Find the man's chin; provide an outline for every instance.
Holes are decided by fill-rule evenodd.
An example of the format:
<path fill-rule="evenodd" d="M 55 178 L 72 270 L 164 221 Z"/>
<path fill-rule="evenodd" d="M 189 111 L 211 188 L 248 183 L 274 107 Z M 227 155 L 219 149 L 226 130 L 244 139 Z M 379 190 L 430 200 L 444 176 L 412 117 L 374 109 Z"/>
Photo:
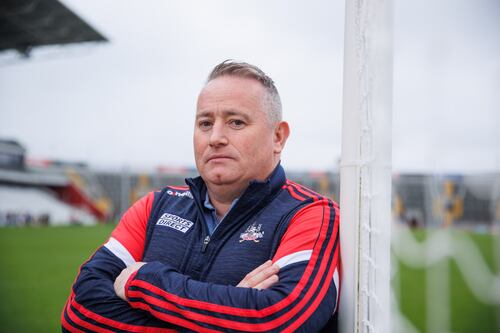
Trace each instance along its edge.
<path fill-rule="evenodd" d="M 204 181 L 211 184 L 220 186 L 225 185 L 229 185 L 233 184 L 237 182 L 239 178 L 229 173 L 210 173 L 204 177 L 203 176 Z"/>

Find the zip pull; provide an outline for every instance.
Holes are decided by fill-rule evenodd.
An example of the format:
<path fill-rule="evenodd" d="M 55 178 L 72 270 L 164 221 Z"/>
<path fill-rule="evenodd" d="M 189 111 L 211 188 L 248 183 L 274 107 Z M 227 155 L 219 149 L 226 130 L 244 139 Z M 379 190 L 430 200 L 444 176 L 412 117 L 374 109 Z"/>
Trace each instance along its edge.
<path fill-rule="evenodd" d="M 203 242 L 202 251 L 202 253 L 204 253 L 208 244 L 209 244 L 210 240 L 210 236 L 206 236 Z"/>

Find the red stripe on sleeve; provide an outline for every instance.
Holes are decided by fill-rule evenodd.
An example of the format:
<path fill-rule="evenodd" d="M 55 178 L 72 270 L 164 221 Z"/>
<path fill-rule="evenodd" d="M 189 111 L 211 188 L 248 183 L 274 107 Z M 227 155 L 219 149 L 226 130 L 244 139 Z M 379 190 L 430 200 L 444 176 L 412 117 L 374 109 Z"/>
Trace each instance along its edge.
<path fill-rule="evenodd" d="M 69 305 L 67 301 L 63 309 L 61 316 L 61 323 L 64 328 L 69 331 L 73 333 L 84 333 L 83 331 L 75 327 L 69 323 L 67 321 L 65 317 L 66 310 Z"/>
<path fill-rule="evenodd" d="M 128 301 L 129 298 L 129 294 L 128 296 L 129 290 L 129 288 L 132 281 L 135 277 L 137 275 L 138 271 L 136 271 L 130 275 L 126 283 L 125 284 L 124 289 L 125 293 L 125 297 Z"/>
<path fill-rule="evenodd" d="M 71 301 L 71 305 L 80 312 L 84 316 L 102 324 L 118 329 L 127 331 L 141 333 L 139 332 L 150 333 L 156 333 L 177 332 L 176 330 L 158 327 L 142 326 L 123 323 L 109 318 L 104 317 L 98 314 L 91 311 L 80 304 L 72 297 Z"/>
<path fill-rule="evenodd" d="M 194 323 L 181 318 L 177 317 L 161 312 L 154 310 L 150 305 L 143 303 L 136 302 L 132 302 L 135 308 L 137 308 L 148 311 L 158 318 L 167 322 L 174 323 L 177 325 L 183 326 L 190 329 L 194 330 L 196 332 L 200 332 L 215 333 L 222 332 L 215 330 L 211 329 L 200 326 Z"/>
<path fill-rule="evenodd" d="M 108 333 L 112 333 L 114 332 L 110 330 L 90 323 L 83 320 L 75 314 L 71 308 L 70 304 L 68 304 L 66 310 L 66 312 L 71 320 L 76 324 L 82 327 L 96 332 Z"/>
<path fill-rule="evenodd" d="M 111 236 L 119 241 L 128 251 L 136 261 L 141 261 L 143 254 L 147 223 L 154 199 L 154 192 L 151 192 L 132 205 L 125 213 L 117 226 L 112 233 Z"/>
<path fill-rule="evenodd" d="M 62 318 L 62 320 L 61 322 L 63 327 L 67 330 L 72 333 L 85 333 L 85 332 L 75 327 L 74 327 L 66 321 L 66 318 Z"/>
<path fill-rule="evenodd" d="M 335 268 L 339 266 L 339 246 L 337 245 L 335 249 L 333 263 L 330 268 L 327 274 L 326 281 L 323 285 L 318 296 L 315 299 L 309 308 L 295 321 L 288 327 L 283 332 L 294 332 L 303 322 L 309 318 L 312 313 L 316 310 L 320 303 L 323 299 L 329 287 L 332 282 Z M 339 222 L 339 211 L 338 206 L 335 205 L 334 208 L 336 213 L 335 220 L 335 224 L 338 228 Z M 339 299 L 338 295 L 339 293 L 339 289 L 337 289 L 337 299 Z M 337 304 L 336 309 L 339 308 Z M 340 286 L 336 286 L 337 288 Z"/>
<path fill-rule="evenodd" d="M 273 262 L 274 262 L 288 255 L 299 251 L 308 250 L 312 250 L 317 239 L 320 233 L 323 217 L 323 211 L 321 206 L 315 206 L 321 209 L 318 209 L 310 206 L 306 206 L 297 212 L 291 220 L 287 229 L 282 239 L 275 255 L 273 258 Z"/>

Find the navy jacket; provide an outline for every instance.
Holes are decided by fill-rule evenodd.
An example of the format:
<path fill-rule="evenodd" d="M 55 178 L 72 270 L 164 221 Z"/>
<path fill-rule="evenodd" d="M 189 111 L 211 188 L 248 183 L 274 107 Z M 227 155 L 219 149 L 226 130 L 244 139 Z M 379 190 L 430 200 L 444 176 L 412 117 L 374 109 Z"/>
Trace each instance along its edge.
<path fill-rule="evenodd" d="M 159 332 L 182 331 L 210 332 L 231 331 L 243 332 L 298 331 L 305 332 L 332 331 L 338 297 L 339 277 L 339 212 L 337 204 L 302 186 L 287 180 L 282 167 L 278 166 L 266 182 L 252 182 L 210 237 L 202 211 L 207 188 L 200 177 L 186 180 L 189 187 L 167 187 L 160 191 L 151 193 L 134 204 L 124 215 L 108 241 L 82 266 L 62 315 L 63 331 L 78 332 Z M 279 281 L 267 290 L 235 287 L 249 272 L 270 258 L 280 266 Z M 113 288 L 114 280 L 124 268 L 136 261 L 148 262 L 125 284 L 128 303 L 117 297 Z"/>

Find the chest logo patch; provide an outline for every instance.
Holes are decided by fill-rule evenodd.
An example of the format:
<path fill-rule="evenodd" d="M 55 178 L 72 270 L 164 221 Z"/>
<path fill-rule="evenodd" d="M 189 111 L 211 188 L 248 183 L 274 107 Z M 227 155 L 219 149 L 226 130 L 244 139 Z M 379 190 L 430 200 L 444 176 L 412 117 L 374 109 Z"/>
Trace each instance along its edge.
<path fill-rule="evenodd" d="M 185 233 L 192 227 L 193 223 L 192 221 L 187 220 L 175 215 L 167 213 L 164 213 L 157 222 L 156 225 L 166 226 L 181 232 Z"/>
<path fill-rule="evenodd" d="M 253 241 L 257 243 L 261 240 L 259 239 L 264 237 L 264 231 L 261 231 L 262 224 L 255 225 L 257 224 L 255 223 L 254 223 L 248 227 L 245 232 L 241 233 L 239 242 L 248 241 Z"/>

